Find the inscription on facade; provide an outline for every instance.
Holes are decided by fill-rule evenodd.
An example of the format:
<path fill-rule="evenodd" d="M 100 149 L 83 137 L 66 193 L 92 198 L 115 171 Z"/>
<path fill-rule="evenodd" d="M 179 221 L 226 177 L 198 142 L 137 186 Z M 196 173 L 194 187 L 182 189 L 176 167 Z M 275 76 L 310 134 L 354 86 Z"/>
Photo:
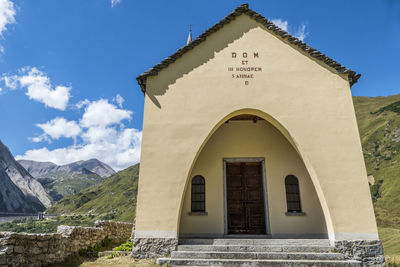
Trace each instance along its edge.
<path fill-rule="evenodd" d="M 231 73 L 231 78 L 236 79 L 242 79 L 245 85 L 250 85 L 250 80 L 256 77 L 257 73 L 262 72 L 262 67 L 257 66 L 259 57 L 259 52 L 250 52 L 244 51 L 246 52 L 231 52 L 231 56 L 234 61 L 234 65 L 229 67 L 227 71 Z"/>

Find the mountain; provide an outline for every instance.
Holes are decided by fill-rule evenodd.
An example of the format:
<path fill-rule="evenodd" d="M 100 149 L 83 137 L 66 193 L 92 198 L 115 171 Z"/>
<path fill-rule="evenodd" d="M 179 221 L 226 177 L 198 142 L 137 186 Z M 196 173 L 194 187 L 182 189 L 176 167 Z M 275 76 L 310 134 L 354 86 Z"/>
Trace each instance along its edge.
<path fill-rule="evenodd" d="M 0 212 L 16 212 L 31 213 L 43 210 L 51 205 L 51 199 L 40 183 L 33 178 L 14 158 L 8 148 L 0 141 Z"/>
<path fill-rule="evenodd" d="M 354 103 L 359 127 L 365 162 L 367 167 L 368 175 L 373 176 L 373 183 L 370 187 L 376 215 L 378 226 L 400 229 L 400 94 L 386 97 L 354 97 Z"/>
<path fill-rule="evenodd" d="M 115 171 L 108 165 L 96 159 L 85 160 L 79 161 L 64 165 L 57 165 L 51 162 L 40 162 L 29 160 L 19 160 L 18 162 L 38 181 L 42 184 L 45 189 L 56 202 L 65 196 L 73 195 L 85 188 L 89 187 L 89 186 L 103 182 L 105 178 L 115 173 Z"/>
<path fill-rule="evenodd" d="M 39 178 L 48 176 L 49 173 L 62 172 L 79 172 L 83 169 L 87 170 L 98 175 L 103 178 L 108 177 L 115 173 L 115 172 L 111 167 L 104 163 L 96 159 L 88 159 L 90 160 L 83 161 L 83 160 L 64 165 L 57 165 L 51 162 L 41 162 L 30 160 L 18 160 L 19 163 L 24 166 L 27 171 L 33 176 Z"/>
<path fill-rule="evenodd" d="M 47 212 L 51 214 L 74 213 L 91 213 L 101 215 L 111 215 L 110 219 L 114 219 L 122 221 L 132 222 L 134 218 L 138 183 L 139 167 L 139 163 L 128 168 L 118 172 L 109 177 L 101 184 L 92 186 L 83 190 L 77 194 L 72 196 L 67 196 L 62 199 L 49 208 Z"/>

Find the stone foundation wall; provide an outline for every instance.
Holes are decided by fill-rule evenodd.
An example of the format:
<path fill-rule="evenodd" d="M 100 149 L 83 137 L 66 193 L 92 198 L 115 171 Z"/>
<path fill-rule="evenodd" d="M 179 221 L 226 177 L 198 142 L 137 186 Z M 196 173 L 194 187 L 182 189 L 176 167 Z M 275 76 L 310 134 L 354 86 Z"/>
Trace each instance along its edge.
<path fill-rule="evenodd" d="M 79 250 L 84 249 L 99 243 L 107 237 L 116 243 L 120 243 L 124 242 L 130 238 L 132 228 L 134 224 L 108 221 L 96 221 L 95 227 L 59 226 L 56 233 L 50 234 L 35 234 L 4 232 L 0 232 L 0 267 L 13 266 L 45 266 L 49 264 L 63 262 L 66 258 L 79 252 Z"/>
<path fill-rule="evenodd" d="M 340 253 L 344 254 L 346 259 L 352 259 L 362 261 L 364 266 L 385 267 L 385 259 L 382 244 L 380 240 L 362 240 L 348 241 L 344 240 L 342 241 L 335 241 L 335 250 Z"/>
<path fill-rule="evenodd" d="M 172 238 L 134 238 L 132 242 L 133 244 L 132 257 L 137 258 L 154 258 L 168 255 L 175 250 L 178 244 L 178 239 Z"/>
<path fill-rule="evenodd" d="M 335 251 L 344 254 L 345 258 L 357 260 L 362 262 L 364 266 L 385 267 L 385 259 L 381 241 L 377 240 L 363 240 L 349 241 L 343 240 L 341 241 L 335 241 Z M 178 244 L 178 239 L 164 238 L 133 238 L 133 244 L 132 257 L 137 258 L 154 258 L 168 255 L 175 250 Z"/>

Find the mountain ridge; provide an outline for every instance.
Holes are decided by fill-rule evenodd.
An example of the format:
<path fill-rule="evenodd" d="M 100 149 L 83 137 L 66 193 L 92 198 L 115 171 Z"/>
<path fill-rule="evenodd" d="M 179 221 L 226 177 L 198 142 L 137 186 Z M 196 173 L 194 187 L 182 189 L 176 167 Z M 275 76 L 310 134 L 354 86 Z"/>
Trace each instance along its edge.
<path fill-rule="evenodd" d="M 34 212 L 41 211 L 50 206 L 52 202 L 51 197 L 47 194 L 42 185 L 29 174 L 21 164 L 16 161 L 7 146 L 3 144 L 0 139 L 0 198 L 0 211 L 11 212 L 19 211 L 20 212 Z"/>
<path fill-rule="evenodd" d="M 52 162 L 48 161 L 44 162 L 24 159 L 17 160 L 31 175 L 37 178 L 40 178 L 51 172 L 62 171 L 70 171 L 68 172 L 76 171 L 82 168 L 85 168 L 94 173 L 104 178 L 110 176 L 116 172 L 108 165 L 95 158 L 87 160 L 81 160 L 74 162 L 62 165 L 58 165 Z"/>
<path fill-rule="evenodd" d="M 73 195 L 86 188 L 92 185 L 103 182 L 106 178 L 115 173 L 115 171 L 108 165 L 95 158 L 87 160 L 82 160 L 63 165 L 58 165 L 50 161 L 42 162 L 30 160 L 18 160 L 19 163 L 26 168 L 28 172 L 32 174 L 35 179 L 40 182 L 45 189 L 56 202 L 66 196 Z"/>

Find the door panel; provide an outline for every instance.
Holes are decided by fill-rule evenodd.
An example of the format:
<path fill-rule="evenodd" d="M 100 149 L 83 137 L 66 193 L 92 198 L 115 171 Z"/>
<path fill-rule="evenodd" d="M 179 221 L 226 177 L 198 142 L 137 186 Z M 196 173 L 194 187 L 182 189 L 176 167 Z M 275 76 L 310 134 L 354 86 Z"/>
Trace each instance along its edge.
<path fill-rule="evenodd" d="M 235 162 L 233 163 L 226 163 L 226 174 L 227 196 L 227 209 L 228 231 L 229 234 L 265 234 L 265 218 L 264 193 L 262 179 L 262 167 L 261 162 Z"/>

